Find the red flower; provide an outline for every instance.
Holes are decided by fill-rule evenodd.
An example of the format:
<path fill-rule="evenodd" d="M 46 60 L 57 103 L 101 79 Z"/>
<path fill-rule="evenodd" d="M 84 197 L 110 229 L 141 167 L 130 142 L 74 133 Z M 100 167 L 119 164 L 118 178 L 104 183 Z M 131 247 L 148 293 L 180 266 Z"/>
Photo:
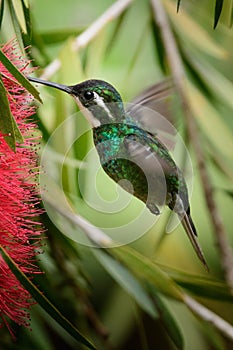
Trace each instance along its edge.
<path fill-rule="evenodd" d="M 36 152 L 36 147 L 39 137 L 36 129 L 36 125 L 29 119 L 35 110 L 31 105 L 32 97 L 23 87 L 19 85 L 5 67 L 0 62 L 0 71 L 4 85 L 8 93 L 8 98 L 11 110 L 13 115 L 24 138 L 24 143 L 16 145 L 16 151 L 11 150 L 4 138 L 4 136 L 0 131 L 0 245 L 6 249 L 8 253 L 14 261 L 23 272 L 32 274 L 40 272 L 35 264 L 35 257 L 38 253 L 40 249 L 40 236 L 42 229 L 41 225 L 36 220 L 41 211 L 38 207 L 37 185 L 38 167 L 38 160 Z M 34 303 L 28 291 L 23 288 L 0 255 L 0 325 L 6 324 L 8 327 L 7 319 L 11 319 L 20 325 L 28 325 L 29 319 L 29 308 Z M 18 55 L 14 43 L 10 42 L 1 49 L 5 54 L 18 68 L 25 75 L 30 73 L 29 62 Z"/>

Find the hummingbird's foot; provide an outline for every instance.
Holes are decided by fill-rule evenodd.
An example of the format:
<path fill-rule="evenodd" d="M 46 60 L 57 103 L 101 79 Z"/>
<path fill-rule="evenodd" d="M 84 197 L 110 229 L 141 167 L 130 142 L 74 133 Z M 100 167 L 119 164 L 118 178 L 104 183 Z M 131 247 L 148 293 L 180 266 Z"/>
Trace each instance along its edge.
<path fill-rule="evenodd" d="M 147 207 L 151 212 L 151 213 L 156 215 L 160 215 L 160 211 L 157 206 L 153 203 L 147 203 Z"/>

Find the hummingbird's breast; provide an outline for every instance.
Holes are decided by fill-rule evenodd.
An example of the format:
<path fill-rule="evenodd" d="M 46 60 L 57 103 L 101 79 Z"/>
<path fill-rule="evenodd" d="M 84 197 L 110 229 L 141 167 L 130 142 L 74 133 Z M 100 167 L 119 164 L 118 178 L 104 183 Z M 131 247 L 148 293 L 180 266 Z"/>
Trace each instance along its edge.
<path fill-rule="evenodd" d="M 146 175 L 143 171 L 130 157 L 125 146 L 125 139 L 127 136 L 135 133 L 135 129 L 133 125 L 128 125 L 124 123 L 120 123 L 116 124 L 109 124 L 103 125 L 93 130 L 93 136 L 95 145 L 100 159 L 101 165 L 106 173 L 116 182 L 129 193 L 133 193 L 134 195 L 145 203 L 147 202 L 148 192 L 148 187 Z"/>

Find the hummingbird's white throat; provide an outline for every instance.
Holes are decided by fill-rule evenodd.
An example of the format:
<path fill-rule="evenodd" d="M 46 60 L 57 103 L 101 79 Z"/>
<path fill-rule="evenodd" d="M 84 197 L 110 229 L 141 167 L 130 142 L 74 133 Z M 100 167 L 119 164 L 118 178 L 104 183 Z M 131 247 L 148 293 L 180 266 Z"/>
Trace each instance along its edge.
<path fill-rule="evenodd" d="M 99 120 L 96 118 L 94 116 L 91 112 L 91 111 L 84 107 L 80 101 L 81 100 L 77 97 L 79 96 L 72 95 L 74 98 L 81 112 L 83 113 L 87 120 L 93 128 L 96 128 L 100 126 L 101 125 L 100 120 Z"/>
<path fill-rule="evenodd" d="M 74 95 L 72 95 L 74 98 L 80 110 L 81 111 L 82 111 L 88 121 L 91 125 L 92 127 L 96 128 L 100 126 L 101 124 L 100 120 L 98 120 L 88 108 L 84 107 L 80 100 L 78 96 Z M 98 106 L 102 108 L 107 114 L 110 119 L 113 120 L 114 120 L 114 118 L 110 111 L 107 107 L 103 100 L 104 99 L 95 92 L 93 92 L 94 96 L 94 100 Z"/>

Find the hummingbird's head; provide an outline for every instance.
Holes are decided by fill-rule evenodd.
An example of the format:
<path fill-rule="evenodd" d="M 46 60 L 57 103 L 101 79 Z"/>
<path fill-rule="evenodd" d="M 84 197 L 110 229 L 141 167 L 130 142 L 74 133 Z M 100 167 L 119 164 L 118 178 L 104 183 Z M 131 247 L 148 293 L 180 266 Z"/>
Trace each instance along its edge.
<path fill-rule="evenodd" d="M 119 122 L 124 119 L 125 113 L 123 103 L 120 95 L 114 87 L 110 84 L 104 81 L 100 80 L 88 80 L 81 83 L 75 85 L 69 86 L 64 85 L 46 81 L 36 78 L 28 77 L 29 80 L 38 83 L 52 87 L 58 89 L 67 93 L 73 96 L 80 109 L 84 114 L 92 126 L 93 127 L 97 127 L 103 124 L 110 123 Z"/>
<path fill-rule="evenodd" d="M 88 80 L 73 86 L 70 86 L 71 90 L 71 94 L 75 99 L 81 111 L 84 107 L 84 113 L 85 115 L 92 125 L 94 127 L 100 126 L 101 124 L 108 123 L 118 122 L 123 120 L 124 116 L 124 109 L 122 100 L 120 95 L 114 87 L 110 84 L 104 81 L 100 80 Z"/>

